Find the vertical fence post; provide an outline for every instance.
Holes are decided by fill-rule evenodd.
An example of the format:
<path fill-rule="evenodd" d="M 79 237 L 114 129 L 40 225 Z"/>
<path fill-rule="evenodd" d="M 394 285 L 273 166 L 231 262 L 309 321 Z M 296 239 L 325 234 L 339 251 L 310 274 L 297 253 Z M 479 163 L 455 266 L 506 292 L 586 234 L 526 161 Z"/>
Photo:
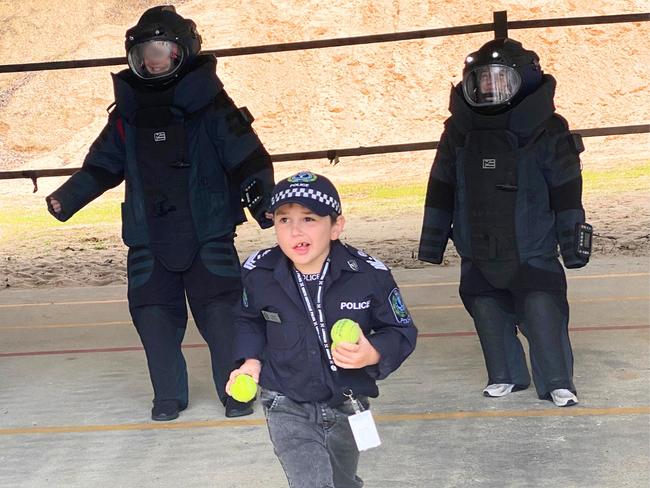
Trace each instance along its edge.
<path fill-rule="evenodd" d="M 495 39 L 504 38 L 508 37 L 507 11 L 494 11 L 493 14 L 494 31 Z"/>

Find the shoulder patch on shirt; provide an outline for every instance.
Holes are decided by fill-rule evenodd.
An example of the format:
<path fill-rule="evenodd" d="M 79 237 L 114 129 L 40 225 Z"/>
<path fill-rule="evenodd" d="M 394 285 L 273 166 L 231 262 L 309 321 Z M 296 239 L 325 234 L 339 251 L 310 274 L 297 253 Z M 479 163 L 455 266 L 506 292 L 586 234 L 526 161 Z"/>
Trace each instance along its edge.
<path fill-rule="evenodd" d="M 252 253 L 246 260 L 243 265 L 243 268 L 250 270 L 254 269 L 261 258 L 268 254 L 271 250 L 271 248 L 266 249 Z"/>
<path fill-rule="evenodd" d="M 374 268 L 378 270 L 389 271 L 389 269 L 383 262 L 376 258 L 367 254 L 363 250 L 357 249 L 352 246 L 345 244 L 347 249 L 353 256 L 362 258 L 365 262 Z"/>
<path fill-rule="evenodd" d="M 400 293 L 399 288 L 395 287 L 390 293 L 388 298 L 390 307 L 398 324 L 406 325 L 412 322 L 410 315 L 402 298 Z"/>
<path fill-rule="evenodd" d="M 371 256 L 367 255 L 366 262 L 369 264 L 374 268 L 378 270 L 388 271 L 388 267 L 381 261 L 376 258 L 375 258 Z"/>

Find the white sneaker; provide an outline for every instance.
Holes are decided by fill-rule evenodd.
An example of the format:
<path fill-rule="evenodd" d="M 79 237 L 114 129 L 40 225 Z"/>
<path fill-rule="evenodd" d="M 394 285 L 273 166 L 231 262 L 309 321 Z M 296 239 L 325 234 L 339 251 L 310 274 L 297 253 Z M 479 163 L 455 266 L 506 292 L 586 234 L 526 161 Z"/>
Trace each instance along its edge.
<path fill-rule="evenodd" d="M 578 399 L 572 392 L 567 389 L 556 389 L 550 392 L 551 397 L 554 404 L 559 407 L 565 407 L 575 405 L 578 403 Z"/>
<path fill-rule="evenodd" d="M 483 395 L 487 397 L 501 397 L 506 395 L 512 392 L 512 391 L 516 384 L 489 384 L 483 391 Z"/>

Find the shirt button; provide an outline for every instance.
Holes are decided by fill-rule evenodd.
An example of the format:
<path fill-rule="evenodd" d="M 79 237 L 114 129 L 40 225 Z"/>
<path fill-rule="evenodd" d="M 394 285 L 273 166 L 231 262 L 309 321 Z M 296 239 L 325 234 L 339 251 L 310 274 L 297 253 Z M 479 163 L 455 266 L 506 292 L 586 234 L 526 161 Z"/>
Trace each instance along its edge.
<path fill-rule="evenodd" d="M 312 348 L 309 352 L 311 356 L 316 355 L 317 351 L 313 349 Z"/>

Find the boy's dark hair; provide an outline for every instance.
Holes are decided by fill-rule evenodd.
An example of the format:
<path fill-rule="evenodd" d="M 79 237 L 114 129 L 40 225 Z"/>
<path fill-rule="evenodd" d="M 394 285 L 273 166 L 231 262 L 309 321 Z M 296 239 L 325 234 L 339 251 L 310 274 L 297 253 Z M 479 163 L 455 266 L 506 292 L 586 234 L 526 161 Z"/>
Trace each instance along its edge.
<path fill-rule="evenodd" d="M 329 216 L 331 220 L 332 225 L 336 224 L 338 216 L 335 212 L 333 212 L 329 214 Z M 300 205 L 305 206 L 299 203 L 289 203 L 291 204 Z M 307 206 L 306 208 L 308 208 Z"/>

